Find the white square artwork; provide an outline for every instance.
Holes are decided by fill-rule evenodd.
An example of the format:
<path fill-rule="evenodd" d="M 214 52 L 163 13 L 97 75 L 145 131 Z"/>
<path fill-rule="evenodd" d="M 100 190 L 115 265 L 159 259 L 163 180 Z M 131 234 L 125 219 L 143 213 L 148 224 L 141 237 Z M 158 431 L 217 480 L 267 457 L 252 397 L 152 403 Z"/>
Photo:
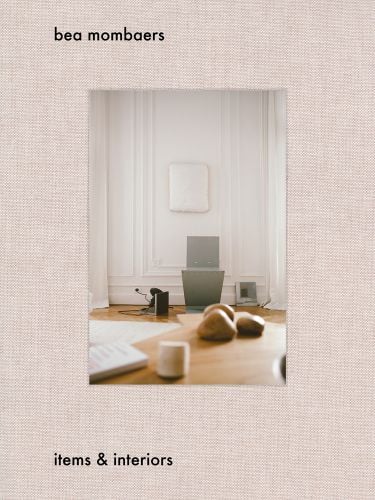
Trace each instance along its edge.
<path fill-rule="evenodd" d="M 192 212 L 206 212 L 209 210 L 208 193 L 208 166 L 204 164 L 182 163 L 175 163 L 169 165 L 169 192 L 170 198 L 169 207 L 171 211 Z"/>

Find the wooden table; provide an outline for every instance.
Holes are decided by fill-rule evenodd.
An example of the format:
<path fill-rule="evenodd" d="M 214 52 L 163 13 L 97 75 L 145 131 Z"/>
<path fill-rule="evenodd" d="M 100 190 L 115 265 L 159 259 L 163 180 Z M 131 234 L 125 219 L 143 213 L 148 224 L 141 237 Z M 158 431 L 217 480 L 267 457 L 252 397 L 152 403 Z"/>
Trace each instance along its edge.
<path fill-rule="evenodd" d="M 274 361 L 286 353 L 286 325 L 267 322 L 263 336 L 258 338 L 248 338 L 238 337 L 228 342 L 211 342 L 200 339 L 196 333 L 196 328 L 202 318 L 202 314 L 184 314 L 177 317 L 183 326 L 176 329 L 134 344 L 139 349 L 149 356 L 149 363 L 147 367 L 132 372 L 102 380 L 98 384 L 223 384 L 280 385 L 284 383 L 272 373 Z M 183 378 L 170 380 L 159 377 L 156 373 L 156 363 L 158 351 L 158 344 L 160 340 L 180 340 L 189 342 L 191 350 L 191 360 L 189 374 Z M 242 313 L 236 313 L 237 317 Z"/>

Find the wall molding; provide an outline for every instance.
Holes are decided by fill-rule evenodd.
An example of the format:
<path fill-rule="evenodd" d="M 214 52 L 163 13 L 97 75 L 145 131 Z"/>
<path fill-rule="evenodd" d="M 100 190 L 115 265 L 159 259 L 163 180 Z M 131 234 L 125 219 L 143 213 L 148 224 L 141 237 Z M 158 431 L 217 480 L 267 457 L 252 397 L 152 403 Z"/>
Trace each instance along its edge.
<path fill-rule="evenodd" d="M 144 91 L 142 101 L 143 113 L 142 142 L 147 145 L 148 154 L 143 159 L 141 167 L 143 174 L 143 178 L 148 180 L 143 184 L 143 191 L 147 193 L 146 216 L 143 221 L 144 232 L 143 257 L 143 263 L 142 276 L 180 276 L 180 270 L 185 268 L 185 263 L 177 264 L 173 263 L 155 264 L 158 259 L 155 253 L 155 188 L 154 184 L 155 174 L 154 141 L 155 119 L 155 104 L 154 91 L 148 91 L 146 97 Z M 232 277 L 233 271 L 230 228 L 233 222 L 232 199 L 227 193 L 231 193 L 232 177 L 231 165 L 238 156 L 238 142 L 234 147 L 232 138 L 231 91 L 223 91 L 220 97 L 220 142 L 219 146 L 220 152 L 220 162 L 223 167 L 220 182 L 220 194 L 223 201 L 220 208 L 229 206 L 229 210 L 221 211 L 220 239 L 221 245 L 221 256 L 222 266 L 225 270 L 225 277 Z M 142 199 L 145 200 L 144 193 Z"/>
<path fill-rule="evenodd" d="M 136 281 L 133 283 L 117 281 L 117 280 L 112 278 L 109 284 L 109 286 L 133 288 L 140 287 L 155 287 L 178 288 L 182 289 L 182 285 L 180 281 L 172 283 L 158 282 L 153 281 L 153 282 Z M 257 282 L 257 286 L 265 286 L 265 279 L 258 279 L 254 277 L 253 281 Z M 224 282 L 223 289 L 227 287 L 234 287 L 236 282 Z"/>
<path fill-rule="evenodd" d="M 135 93 L 133 90 L 131 93 L 132 98 L 131 101 L 131 115 L 132 119 L 131 136 L 131 150 L 132 172 L 132 176 L 133 180 L 132 185 L 132 226 L 131 235 L 132 245 L 131 268 L 132 270 L 130 274 L 126 275 L 127 277 L 131 277 L 135 276 L 135 256 L 136 252 L 135 245 L 135 228 L 136 198 L 135 194 L 136 184 L 136 168 L 135 155 L 136 147 L 135 143 L 136 137 L 136 122 L 135 118 L 136 114 L 135 103 Z"/>
<path fill-rule="evenodd" d="M 268 219 L 267 215 L 268 211 L 268 203 L 266 202 L 268 195 L 268 177 L 267 173 L 268 169 L 267 157 L 268 153 L 268 136 L 267 132 L 268 122 L 268 112 L 267 99 L 268 91 L 259 91 L 260 95 L 259 104 L 259 119 L 260 141 L 260 175 L 262 187 L 262 216 L 261 223 L 264 229 L 264 236 L 267 237 L 268 231 Z M 244 260 L 240 249 L 239 248 L 238 257 L 239 266 L 238 273 L 243 280 L 254 277 L 264 277 L 266 274 L 258 274 L 252 269 L 246 269 L 246 266 L 242 267 L 243 260 Z M 237 221 L 240 221 L 240 217 L 241 207 L 240 198 L 238 195 L 237 212 Z M 267 260 L 267 246 L 265 241 L 262 242 L 264 259 Z M 238 161 L 237 166 L 238 168 L 237 179 L 241 178 L 239 168 L 240 162 Z M 238 127 L 240 127 L 239 114 L 238 116 Z M 266 261 L 265 263 L 265 269 L 267 268 Z"/>
<path fill-rule="evenodd" d="M 265 273 L 265 293 L 264 304 L 269 298 L 269 284 L 270 280 L 269 271 L 269 198 L 269 184 L 268 145 L 268 101 L 269 91 L 261 91 L 261 127 L 262 137 L 261 160 L 261 167 L 263 191 L 263 219 L 262 223 L 264 226 L 264 235 L 263 248 L 265 259 L 265 267 L 264 265 Z"/>
<path fill-rule="evenodd" d="M 225 271 L 225 277 L 231 277 L 233 273 L 232 250 L 232 244 L 231 230 L 233 222 L 232 187 L 232 176 L 231 167 L 233 158 L 232 127 L 231 112 L 232 108 L 231 103 L 231 91 L 222 91 L 220 99 L 220 114 L 221 118 L 220 131 L 220 160 L 222 167 L 220 182 L 220 195 L 222 202 L 220 206 L 220 216 L 221 220 L 220 231 L 220 251 L 222 267 Z M 222 210 L 224 206 L 227 210 Z"/>

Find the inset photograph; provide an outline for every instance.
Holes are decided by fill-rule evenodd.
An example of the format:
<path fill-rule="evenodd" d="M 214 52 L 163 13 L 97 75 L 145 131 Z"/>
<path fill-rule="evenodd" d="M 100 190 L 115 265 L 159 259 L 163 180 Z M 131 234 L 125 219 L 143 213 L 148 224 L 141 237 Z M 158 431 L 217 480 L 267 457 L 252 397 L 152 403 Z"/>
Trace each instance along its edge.
<path fill-rule="evenodd" d="M 286 381 L 286 310 L 287 306 L 286 257 L 286 90 L 92 90 L 89 97 L 89 310 L 88 373 L 90 384 L 177 384 L 284 385 Z"/>

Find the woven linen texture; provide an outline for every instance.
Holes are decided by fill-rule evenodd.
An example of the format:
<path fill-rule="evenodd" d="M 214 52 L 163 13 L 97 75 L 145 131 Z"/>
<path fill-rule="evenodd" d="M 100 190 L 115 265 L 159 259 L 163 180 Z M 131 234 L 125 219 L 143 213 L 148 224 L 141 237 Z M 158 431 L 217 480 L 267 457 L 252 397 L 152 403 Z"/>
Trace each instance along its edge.
<path fill-rule="evenodd" d="M 9 499 L 93 498 L 162 499 L 374 499 L 375 268 L 374 135 L 374 1 L 362 1 L 166 1 L 38 1 L 12 0 L 1 3 L 1 150 L 1 250 L 2 422 L 1 497 Z M 286 387 L 237 386 L 146 387 L 89 386 L 87 378 L 88 132 L 88 90 L 101 88 L 288 89 L 288 383 Z M 175 460 L 173 468 L 53 467 L 53 452 L 69 455 L 95 455 L 99 452 L 172 455 Z M 152 30 L 166 32 L 164 42 L 53 42 L 54 25 L 63 30 Z"/>

